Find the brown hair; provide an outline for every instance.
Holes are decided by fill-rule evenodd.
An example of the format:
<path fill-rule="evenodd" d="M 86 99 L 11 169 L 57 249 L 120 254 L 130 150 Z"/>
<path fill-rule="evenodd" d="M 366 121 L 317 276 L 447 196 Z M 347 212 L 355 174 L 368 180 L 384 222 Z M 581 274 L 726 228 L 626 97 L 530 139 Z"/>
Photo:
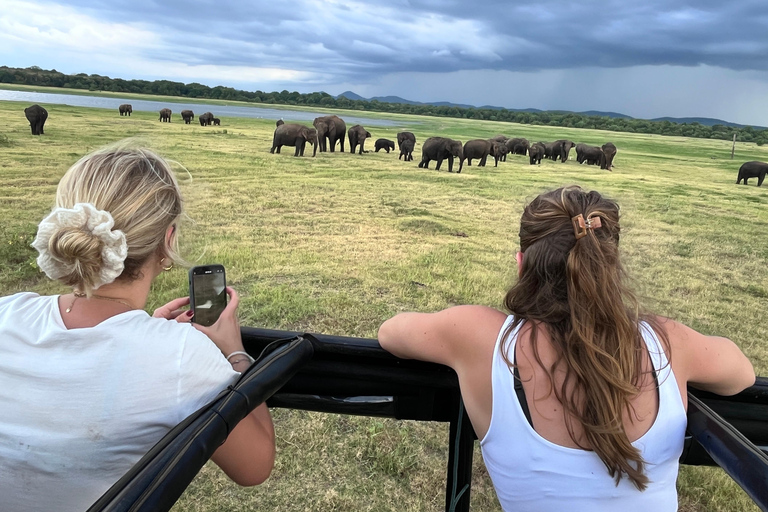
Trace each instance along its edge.
<path fill-rule="evenodd" d="M 170 262 L 184 263 L 178 254 L 178 220 L 182 212 L 182 199 L 177 181 L 168 162 L 150 150 L 131 146 L 129 142 L 100 149 L 83 157 L 70 168 L 58 184 L 55 207 L 71 208 L 78 203 L 92 203 L 97 209 L 109 212 L 114 219 L 114 230 L 121 230 L 125 235 L 128 249 L 123 272 L 118 278 L 130 281 L 140 277 L 140 270 L 150 256 L 158 251 Z M 58 280 L 90 295 L 103 263 L 101 258 L 102 242 L 85 228 L 62 228 L 50 238 L 48 249 L 54 259 L 74 265 L 73 271 Z M 169 245 L 165 243 L 166 231 L 173 224 L 176 229 Z"/>
<path fill-rule="evenodd" d="M 618 204 L 595 191 L 586 192 L 575 185 L 541 194 L 527 205 L 521 218 L 520 243 L 524 256 L 519 280 L 507 293 L 504 300 L 505 308 L 515 317 L 504 338 L 504 344 L 508 343 L 510 332 L 525 321 L 530 319 L 531 341 L 536 361 L 547 374 L 556 397 L 563 407 L 567 430 L 574 443 L 585 449 L 575 438 L 571 418 L 576 418 L 583 428 L 588 447 L 598 455 L 617 484 L 624 475 L 640 490 L 644 490 L 648 482 L 641 453 L 629 441 L 623 425 L 623 411 L 631 412 L 631 399 L 639 393 L 639 385 L 646 346 L 640 333 L 639 321 L 648 320 L 662 339 L 668 354 L 668 345 L 663 331 L 654 319 L 640 314 L 637 299 L 625 284 L 626 275 L 619 258 L 618 246 L 620 230 Z M 536 350 L 537 326 L 540 322 L 546 328 L 557 356 L 550 369 L 545 367 Z M 587 221 L 599 216 L 600 228 L 586 228 L 586 236 L 577 237 L 573 219 L 580 215 Z M 564 369 L 565 376 L 561 386 L 554 386 L 554 369 Z M 514 364 L 505 356 L 505 360 L 511 368 Z"/>

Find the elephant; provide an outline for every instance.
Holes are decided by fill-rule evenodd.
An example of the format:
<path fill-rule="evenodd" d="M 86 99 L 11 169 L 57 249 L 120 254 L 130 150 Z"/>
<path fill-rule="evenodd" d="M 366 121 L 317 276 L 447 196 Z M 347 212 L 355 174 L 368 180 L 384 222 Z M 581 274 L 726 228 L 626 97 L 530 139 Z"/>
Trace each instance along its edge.
<path fill-rule="evenodd" d="M 400 145 L 400 154 L 398 158 L 405 157 L 403 161 L 412 161 L 413 157 L 412 153 L 414 149 L 414 141 L 408 139 L 404 139 Z"/>
<path fill-rule="evenodd" d="M 496 141 L 492 143 L 490 155 L 494 157 L 495 161 L 495 167 L 497 167 L 500 160 L 504 162 L 508 153 L 508 149 L 505 143 Z"/>
<path fill-rule="evenodd" d="M 570 150 L 575 146 L 575 143 L 569 140 L 563 139 L 555 141 L 553 148 L 553 154 L 552 159 L 556 161 L 559 159 L 563 163 L 567 161 L 569 157 Z"/>
<path fill-rule="evenodd" d="M 281 119 L 280 119 L 276 121 L 276 127 L 278 127 L 284 124 L 285 124 L 283 120 Z"/>
<path fill-rule="evenodd" d="M 542 142 L 538 142 L 531 145 L 528 149 L 528 153 L 530 161 L 530 165 L 540 164 L 542 159 L 545 155 L 545 146 Z"/>
<path fill-rule="evenodd" d="M 530 146 L 530 144 L 528 140 L 524 138 L 512 138 L 507 141 L 506 144 L 509 154 L 526 155 Z"/>
<path fill-rule="evenodd" d="M 768 172 L 768 163 L 757 161 L 752 161 L 742 164 L 740 167 L 736 184 L 738 185 L 743 178 L 744 185 L 748 185 L 748 178 L 758 178 L 757 187 L 761 186 Z"/>
<path fill-rule="evenodd" d="M 214 117 L 212 120 L 214 126 L 220 126 L 221 122 L 219 118 Z"/>
<path fill-rule="evenodd" d="M 397 136 L 398 146 L 402 152 L 402 145 L 405 140 L 410 140 L 415 147 L 416 140 L 415 136 L 412 132 L 402 131 L 404 132 L 399 132 Z M 412 146 L 411 150 L 412 152 L 413 148 Z"/>
<path fill-rule="evenodd" d="M 457 172 L 461 173 L 464 158 L 463 153 L 463 145 L 460 141 L 442 137 L 430 137 L 424 143 L 422 147 L 422 159 L 418 166 L 420 168 L 424 168 L 428 169 L 429 161 L 436 160 L 436 170 L 440 169 L 441 164 L 444 159 L 448 159 L 449 172 L 452 172 L 454 157 L 458 158 L 460 162 L 460 166 Z"/>
<path fill-rule="evenodd" d="M 329 151 L 334 153 L 336 144 L 338 141 L 340 145 L 340 151 L 344 153 L 344 144 L 345 134 L 347 133 L 346 124 L 342 119 L 334 115 L 315 118 L 313 124 L 316 129 L 321 152 Z"/>
<path fill-rule="evenodd" d="M 160 115 L 159 120 L 162 122 L 171 122 L 171 117 L 172 113 L 171 109 L 165 108 L 164 108 L 160 110 Z"/>
<path fill-rule="evenodd" d="M 359 154 L 363 155 L 364 149 L 364 143 L 366 138 L 370 138 L 371 136 L 370 132 L 366 131 L 361 125 L 355 125 L 349 129 L 348 133 L 350 148 L 350 152 L 354 154 L 356 148 L 359 143 Z"/>
<path fill-rule="evenodd" d="M 503 144 L 505 144 L 511 139 L 503 134 L 499 134 L 489 139 L 488 140 L 493 143 L 496 142 Z M 506 161 L 506 156 L 509 152 L 510 151 L 506 151 L 501 158 L 501 161 Z M 498 159 L 497 162 L 498 164 Z"/>
<path fill-rule="evenodd" d="M 191 110 L 182 110 L 181 112 L 181 116 L 186 124 L 190 124 L 194 119 L 194 112 Z"/>
<path fill-rule="evenodd" d="M 543 143 L 545 150 L 544 154 L 544 158 L 551 159 L 556 161 L 559 156 L 559 152 L 557 155 L 555 150 L 556 142 L 549 143 Z"/>
<path fill-rule="evenodd" d="M 40 135 L 44 134 L 44 125 L 48 117 L 48 113 L 46 109 L 36 104 L 24 109 L 25 115 L 30 124 L 32 135 Z"/>
<path fill-rule="evenodd" d="M 594 146 L 590 146 L 586 144 L 576 144 L 577 160 L 580 165 L 585 162 L 589 165 L 600 165 L 601 161 L 605 156 L 601 147 Z"/>
<path fill-rule="evenodd" d="M 612 143 L 608 142 L 602 146 L 603 155 L 604 155 L 600 162 L 601 166 L 601 169 L 606 169 L 610 171 L 612 170 L 612 166 L 613 160 L 617 152 L 616 146 Z"/>
<path fill-rule="evenodd" d="M 121 104 L 119 107 L 119 112 L 120 116 L 121 116 L 125 115 L 130 116 L 132 112 L 132 105 L 130 104 Z"/>
<path fill-rule="evenodd" d="M 395 149 L 395 145 L 393 141 L 384 138 L 376 139 L 375 146 L 375 152 L 377 152 L 381 149 L 385 149 L 387 153 Z"/>
<path fill-rule="evenodd" d="M 210 112 L 206 112 L 198 117 L 201 126 L 209 126 L 212 124 L 214 117 L 212 113 Z"/>
<path fill-rule="evenodd" d="M 310 142 L 314 146 L 313 157 L 317 155 L 318 141 L 317 130 L 303 125 L 293 124 L 284 124 L 276 127 L 273 137 L 273 144 L 270 153 L 280 153 L 280 150 L 283 145 L 296 147 L 294 157 L 303 156 L 306 142 Z"/>
<path fill-rule="evenodd" d="M 487 158 L 492 149 L 492 142 L 482 139 L 473 139 L 464 144 L 463 150 L 463 154 L 468 166 L 471 166 L 471 159 L 479 159 L 478 166 L 485 166 Z"/>

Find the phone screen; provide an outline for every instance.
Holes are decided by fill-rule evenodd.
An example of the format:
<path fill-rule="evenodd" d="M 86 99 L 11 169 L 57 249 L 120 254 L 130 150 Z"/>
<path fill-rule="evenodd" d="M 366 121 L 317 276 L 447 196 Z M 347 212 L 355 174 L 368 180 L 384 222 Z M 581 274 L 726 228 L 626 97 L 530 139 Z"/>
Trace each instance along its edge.
<path fill-rule="evenodd" d="M 226 306 L 227 300 L 225 276 L 223 267 L 211 267 L 194 272 L 192 277 L 193 283 L 194 322 L 204 326 L 209 326 L 216 322 Z"/>

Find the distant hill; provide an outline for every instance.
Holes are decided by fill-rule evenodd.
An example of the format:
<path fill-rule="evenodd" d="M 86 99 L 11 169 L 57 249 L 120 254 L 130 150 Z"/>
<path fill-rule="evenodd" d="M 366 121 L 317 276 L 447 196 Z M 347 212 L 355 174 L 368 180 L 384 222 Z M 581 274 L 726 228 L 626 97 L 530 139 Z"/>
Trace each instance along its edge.
<path fill-rule="evenodd" d="M 680 124 L 685 123 L 690 124 L 695 122 L 707 126 L 712 126 L 717 124 L 732 127 L 740 128 L 747 125 L 743 125 L 729 122 L 718 119 L 710 118 L 687 117 L 685 118 L 662 117 L 651 119 L 651 121 L 668 121 Z M 753 126 L 756 128 L 761 128 L 763 127 Z"/>
<path fill-rule="evenodd" d="M 539 113 L 546 111 L 534 108 L 517 109 L 497 106 L 485 105 L 479 107 L 472 105 L 440 101 L 427 103 L 414 101 L 402 98 L 398 96 L 385 96 L 365 98 L 351 91 L 346 91 L 335 97 L 345 97 L 351 100 L 357 100 L 370 101 L 374 100 L 385 103 L 395 103 L 415 105 L 426 105 L 465 108 L 474 108 L 496 110 L 506 110 L 514 112 Z M 679 124 L 685 124 L 698 123 L 705 126 L 723 125 L 727 127 L 742 128 L 746 126 L 741 124 L 729 122 L 720 119 L 691 117 L 682 118 L 666 117 L 661 117 L 648 120 L 653 121 L 667 121 Z M 548 112 L 567 114 L 572 113 L 590 116 L 598 116 L 623 119 L 637 119 L 621 113 L 598 111 L 594 110 L 578 112 L 558 110 Z M 760 129 L 764 129 L 765 127 L 751 125 L 755 128 Z"/>
<path fill-rule="evenodd" d="M 342 97 L 346 97 L 348 99 L 356 101 L 359 100 L 363 100 L 367 101 L 369 100 L 351 91 L 346 91 L 336 96 L 336 98 Z"/>
<path fill-rule="evenodd" d="M 396 103 L 417 105 L 421 103 L 415 101 L 409 100 L 396 96 L 384 96 L 380 97 L 374 97 L 370 100 L 376 100 L 380 102 L 389 103 Z"/>
<path fill-rule="evenodd" d="M 600 116 L 613 118 L 632 119 L 632 117 L 624 114 L 613 112 L 606 112 L 590 110 L 591 111 L 577 112 L 580 114 L 591 116 Z"/>

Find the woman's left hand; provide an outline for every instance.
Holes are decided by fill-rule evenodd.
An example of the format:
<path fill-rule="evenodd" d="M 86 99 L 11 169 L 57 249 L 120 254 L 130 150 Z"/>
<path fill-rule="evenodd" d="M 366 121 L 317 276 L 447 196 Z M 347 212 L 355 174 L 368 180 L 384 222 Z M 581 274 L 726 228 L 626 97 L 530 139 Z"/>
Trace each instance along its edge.
<path fill-rule="evenodd" d="M 190 304 L 190 298 L 187 296 L 175 299 L 155 310 L 152 316 L 156 318 L 163 318 L 169 320 L 175 320 L 178 322 L 190 322 L 192 317 L 188 314 L 191 310 L 181 308 Z"/>

